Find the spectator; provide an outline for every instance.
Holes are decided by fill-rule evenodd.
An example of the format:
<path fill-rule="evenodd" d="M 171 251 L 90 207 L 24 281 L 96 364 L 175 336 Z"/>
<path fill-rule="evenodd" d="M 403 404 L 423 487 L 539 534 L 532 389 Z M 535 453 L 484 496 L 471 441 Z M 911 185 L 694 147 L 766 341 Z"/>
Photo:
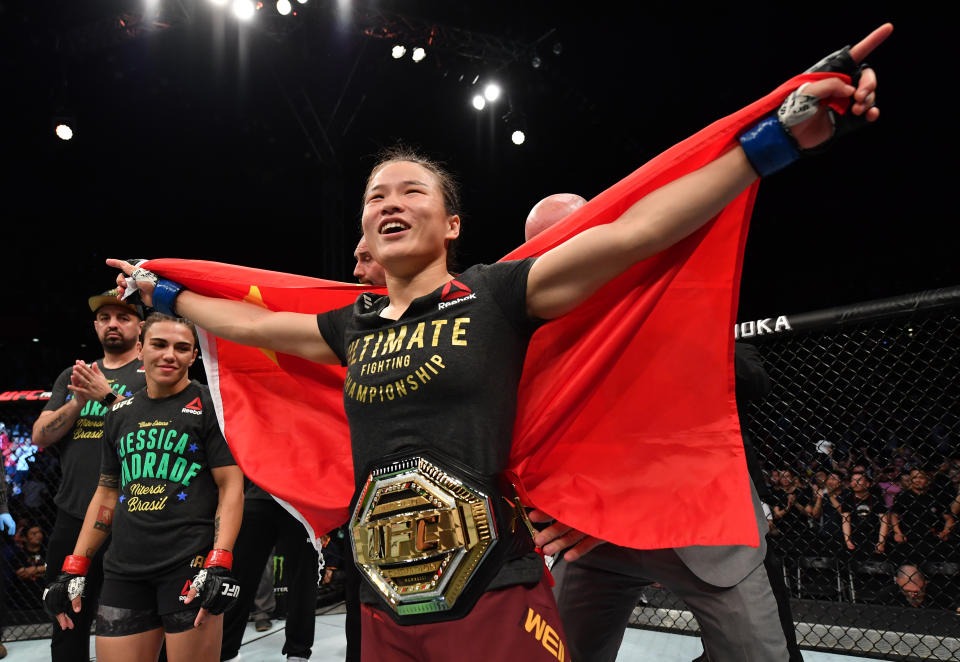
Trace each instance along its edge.
<path fill-rule="evenodd" d="M 830 553 L 839 552 L 843 529 L 843 521 L 841 500 L 845 497 L 844 482 L 842 476 L 836 470 L 828 473 L 822 488 L 816 490 L 813 502 L 808 508 L 808 513 L 811 518 L 819 521 L 819 534 L 822 552 Z"/>
<path fill-rule="evenodd" d="M 903 551 L 907 560 L 919 563 L 929 558 L 934 551 L 942 548 L 942 542 L 947 540 L 956 521 L 949 509 L 950 503 L 941 503 L 935 494 L 931 493 L 928 474 L 925 470 L 917 468 L 910 471 L 910 488 L 896 497 L 891 513 L 891 518 L 896 542 L 904 544 Z"/>
<path fill-rule="evenodd" d="M 780 471 L 780 488 L 774 491 L 771 499 L 775 525 L 778 533 L 774 538 L 781 557 L 795 558 L 806 542 L 805 535 L 809 530 L 807 509 L 810 499 L 808 490 L 799 488 L 799 483 L 793 471 L 785 468 Z"/>
<path fill-rule="evenodd" d="M 934 589 L 917 566 L 910 564 L 904 564 L 897 569 L 893 584 L 878 595 L 878 602 L 890 606 L 895 606 L 913 609 L 926 608 L 946 608 L 950 606 L 940 600 Z"/>
<path fill-rule="evenodd" d="M 881 491 L 883 496 L 884 507 L 888 511 L 892 508 L 895 497 L 903 490 L 899 480 L 898 469 L 895 465 L 890 465 L 882 470 L 877 485 Z"/>
<path fill-rule="evenodd" d="M 856 472 L 851 475 L 850 490 L 841 501 L 841 508 L 843 535 L 846 549 L 861 560 L 874 553 L 883 553 L 885 549 L 885 541 L 888 531 L 888 522 L 882 501 L 872 489 L 869 477 L 864 472 Z"/>
<path fill-rule="evenodd" d="M 10 559 L 10 565 L 20 583 L 21 593 L 26 598 L 22 600 L 23 606 L 32 609 L 42 609 L 42 594 L 46 584 L 44 576 L 46 571 L 46 561 L 45 536 L 40 526 L 32 522 L 24 526 L 23 544 L 15 547 Z"/>

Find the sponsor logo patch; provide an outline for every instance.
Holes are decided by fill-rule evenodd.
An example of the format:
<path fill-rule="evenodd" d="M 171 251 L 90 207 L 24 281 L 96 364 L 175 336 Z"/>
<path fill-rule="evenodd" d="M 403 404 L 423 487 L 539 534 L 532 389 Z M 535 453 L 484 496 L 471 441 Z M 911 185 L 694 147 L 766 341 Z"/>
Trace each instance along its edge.
<path fill-rule="evenodd" d="M 182 408 L 182 413 L 188 413 L 196 415 L 202 415 L 202 403 L 200 397 L 196 397 L 196 398 Z"/>

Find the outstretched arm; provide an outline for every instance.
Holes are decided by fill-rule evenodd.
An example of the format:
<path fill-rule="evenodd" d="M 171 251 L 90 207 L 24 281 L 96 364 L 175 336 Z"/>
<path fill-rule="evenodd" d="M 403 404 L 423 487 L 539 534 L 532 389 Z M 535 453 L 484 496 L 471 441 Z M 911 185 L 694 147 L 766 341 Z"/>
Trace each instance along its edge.
<path fill-rule="evenodd" d="M 549 319 L 556 318 L 570 311 L 588 298 L 601 287 L 636 263 L 665 249 L 696 231 L 751 185 L 758 176 L 743 150 L 738 145 L 709 164 L 654 191 L 637 202 L 613 223 L 592 228 L 577 235 L 540 257 L 530 270 L 527 293 L 527 309 L 532 316 Z M 836 97 L 852 99 L 852 113 L 873 122 L 880 113 L 874 106 L 876 78 L 872 70 L 865 69 L 856 88 L 835 77 L 808 84 L 803 93 L 823 101 Z M 834 128 L 825 106 L 821 105 L 814 115 L 791 127 L 791 134 L 802 149 L 810 149 L 823 143 L 833 135 Z M 851 49 L 850 56 L 858 63 L 888 36 L 893 27 L 888 24 L 880 28 Z"/>
<path fill-rule="evenodd" d="M 302 313 L 276 312 L 248 303 L 209 297 L 185 290 L 176 297 L 176 314 L 189 319 L 215 336 L 244 345 L 263 348 L 298 356 L 318 363 L 329 364 L 339 364 L 339 359 L 323 338 L 319 330 L 315 316 Z M 121 269 L 128 277 L 133 274 L 137 267 L 125 261 L 108 258 L 107 265 Z M 152 305 L 153 285 L 138 280 L 141 295 L 146 305 Z"/>

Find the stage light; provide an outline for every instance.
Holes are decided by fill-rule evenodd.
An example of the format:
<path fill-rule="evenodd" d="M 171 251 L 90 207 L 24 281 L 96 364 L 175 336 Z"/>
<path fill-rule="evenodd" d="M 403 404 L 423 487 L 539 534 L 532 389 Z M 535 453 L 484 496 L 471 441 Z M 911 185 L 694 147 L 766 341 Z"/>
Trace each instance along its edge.
<path fill-rule="evenodd" d="M 485 86 L 483 94 L 486 100 L 490 102 L 495 102 L 500 96 L 502 91 L 500 86 L 495 83 L 490 83 Z"/>
<path fill-rule="evenodd" d="M 32 341 L 36 343 L 40 342 L 39 339 L 40 338 L 33 338 Z"/>
<path fill-rule="evenodd" d="M 71 127 L 66 124 L 62 123 L 55 126 L 55 132 L 58 137 L 62 140 L 67 141 L 73 138 L 73 131 Z"/>
<path fill-rule="evenodd" d="M 252 19 L 256 11 L 255 6 L 251 0 L 233 0 L 232 7 L 232 11 L 237 18 L 241 20 L 248 20 Z"/>
<path fill-rule="evenodd" d="M 291 4 L 289 0 L 277 0 L 276 4 L 276 8 L 279 14 L 284 16 L 290 14 L 292 10 Z"/>
<path fill-rule="evenodd" d="M 399 59 L 403 57 L 406 52 L 406 48 L 402 45 L 399 44 L 394 46 L 391 51 L 391 54 L 394 59 Z"/>
<path fill-rule="evenodd" d="M 420 47 L 416 47 L 413 51 L 411 56 L 414 62 L 420 62 L 426 57 L 426 53 L 424 48 Z"/>
<path fill-rule="evenodd" d="M 553 54 L 557 56 L 561 55 L 563 48 L 562 43 L 558 42 L 553 45 L 552 50 Z"/>
<path fill-rule="evenodd" d="M 513 144 L 518 145 L 522 145 L 525 141 L 525 135 L 523 131 L 517 130 L 512 133 L 511 138 Z"/>
<path fill-rule="evenodd" d="M 483 96 L 478 94 L 473 97 L 472 102 L 473 107 L 478 111 L 483 110 L 486 104 L 486 102 Z"/>
<path fill-rule="evenodd" d="M 542 65 L 542 61 L 540 57 L 536 55 L 534 55 L 531 60 L 531 64 L 532 68 L 537 69 L 539 69 Z"/>
<path fill-rule="evenodd" d="M 296 0 L 300 3 L 298 4 L 306 4 L 307 0 Z"/>

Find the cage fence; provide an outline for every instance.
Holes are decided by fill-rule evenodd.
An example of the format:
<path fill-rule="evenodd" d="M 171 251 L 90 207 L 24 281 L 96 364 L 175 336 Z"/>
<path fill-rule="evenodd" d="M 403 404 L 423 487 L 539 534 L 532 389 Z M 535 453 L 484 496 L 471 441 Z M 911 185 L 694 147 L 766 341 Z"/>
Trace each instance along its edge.
<path fill-rule="evenodd" d="M 770 395 L 741 409 L 742 428 L 753 439 L 764 468 L 766 504 L 770 507 L 768 542 L 782 560 L 800 647 L 892 660 L 960 660 L 960 530 L 953 525 L 960 516 L 960 404 L 960 288 L 951 288 L 812 313 L 738 324 L 738 341 L 755 343 L 774 385 Z M 662 587 L 651 585 L 630 619 L 633 626 L 692 633 L 699 629 L 687 606 Z"/>

